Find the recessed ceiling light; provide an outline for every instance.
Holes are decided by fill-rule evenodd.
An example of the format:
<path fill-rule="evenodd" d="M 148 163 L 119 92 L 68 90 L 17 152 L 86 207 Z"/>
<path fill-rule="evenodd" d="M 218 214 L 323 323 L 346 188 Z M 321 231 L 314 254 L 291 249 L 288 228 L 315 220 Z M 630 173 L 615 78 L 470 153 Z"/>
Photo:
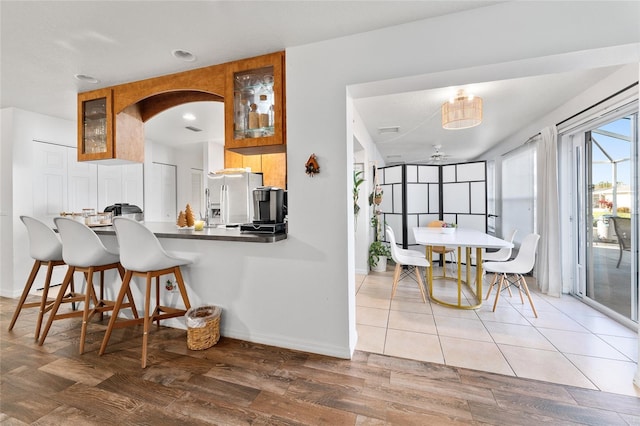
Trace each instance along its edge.
<path fill-rule="evenodd" d="M 379 134 L 390 133 L 398 133 L 399 131 L 399 126 L 391 126 L 389 127 L 382 127 L 378 128 L 378 132 Z"/>
<path fill-rule="evenodd" d="M 197 58 L 194 54 L 186 50 L 180 49 L 176 49 L 172 51 L 172 55 L 176 58 L 182 60 L 186 62 L 192 62 L 196 60 Z"/>
<path fill-rule="evenodd" d="M 75 74 L 74 77 L 75 78 L 80 81 L 89 83 L 94 84 L 100 83 L 99 82 L 99 80 L 94 77 L 88 75 L 82 74 Z"/>
<path fill-rule="evenodd" d="M 193 121 L 197 118 L 196 117 L 194 114 L 190 113 L 186 113 L 181 117 L 185 120 L 189 121 Z"/>

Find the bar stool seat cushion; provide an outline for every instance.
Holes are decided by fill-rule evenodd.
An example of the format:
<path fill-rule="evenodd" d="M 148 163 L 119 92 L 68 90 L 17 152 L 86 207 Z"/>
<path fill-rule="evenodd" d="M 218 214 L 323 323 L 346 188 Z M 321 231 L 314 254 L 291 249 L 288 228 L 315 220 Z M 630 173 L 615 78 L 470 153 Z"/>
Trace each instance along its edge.
<path fill-rule="evenodd" d="M 53 230 L 43 222 L 34 218 L 27 216 L 20 216 L 21 221 L 24 223 L 28 230 L 30 255 L 34 260 L 38 260 L 42 262 L 59 261 L 63 261 L 62 250 L 62 244 Z"/>
<path fill-rule="evenodd" d="M 119 238 L 121 263 L 126 270 L 137 271 L 157 271 L 192 264 L 191 260 L 176 257 L 166 252 L 151 230 L 133 219 L 127 218 L 119 217 L 114 219 L 114 226 L 116 226 L 118 235 L 127 235 L 127 239 Z M 139 249 L 144 246 L 144 250 Z"/>
<path fill-rule="evenodd" d="M 62 251 L 65 262 L 76 267 L 87 268 L 91 266 L 95 267 L 118 263 L 120 258 L 117 250 L 107 249 L 102 243 L 99 237 L 84 224 L 67 218 L 55 218 L 54 222 L 60 233 L 64 233 L 66 239 Z"/>

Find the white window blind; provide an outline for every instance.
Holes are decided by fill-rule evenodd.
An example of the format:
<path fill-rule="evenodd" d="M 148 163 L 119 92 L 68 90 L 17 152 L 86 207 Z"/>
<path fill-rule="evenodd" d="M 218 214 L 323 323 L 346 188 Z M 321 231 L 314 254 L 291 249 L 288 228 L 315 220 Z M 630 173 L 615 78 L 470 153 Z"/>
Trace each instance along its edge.
<path fill-rule="evenodd" d="M 530 142 L 517 149 L 506 154 L 502 160 L 502 230 L 507 233 L 514 229 L 518 230 L 515 241 L 517 247 L 524 236 L 535 231 L 536 215 L 536 153 L 537 143 Z"/>

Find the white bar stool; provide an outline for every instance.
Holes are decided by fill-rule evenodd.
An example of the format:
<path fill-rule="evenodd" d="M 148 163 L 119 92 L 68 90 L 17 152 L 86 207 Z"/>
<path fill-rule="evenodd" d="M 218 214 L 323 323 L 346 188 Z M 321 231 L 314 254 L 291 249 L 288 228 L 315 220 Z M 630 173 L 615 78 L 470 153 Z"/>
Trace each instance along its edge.
<path fill-rule="evenodd" d="M 113 310 L 114 302 L 104 299 L 104 271 L 113 269 L 117 269 L 121 278 L 124 272 L 117 253 L 107 250 L 98 237 L 91 229 L 84 224 L 68 218 L 58 217 L 53 220 L 60 235 L 63 247 L 62 253 L 64 261 L 68 266 L 68 270 L 57 298 L 50 313 L 46 327 L 40 340 L 39 345 L 43 344 L 54 320 L 64 319 L 79 316 L 83 317 L 79 347 L 80 355 L 84 352 L 85 339 L 88 321 L 97 313 L 103 314 L 104 312 Z M 83 311 L 77 311 L 58 314 L 58 309 L 63 300 L 63 295 L 67 287 L 72 280 L 74 272 L 83 272 L 86 279 L 86 288 L 84 294 L 72 293 L 68 300 L 84 301 Z M 95 272 L 100 272 L 100 297 L 98 298 L 93 287 L 93 276 Z M 131 308 L 134 318 L 138 316 L 131 293 L 127 291 L 128 301 L 124 306 Z"/>
<path fill-rule="evenodd" d="M 39 307 L 39 310 L 35 333 L 35 341 L 38 341 L 44 314 L 52 308 L 54 301 L 48 299 L 48 293 L 50 286 L 52 273 L 55 266 L 61 266 L 65 265 L 62 254 L 62 245 L 58 237 L 51 227 L 37 219 L 27 216 L 19 216 L 27 229 L 29 241 L 30 256 L 35 260 L 30 274 L 25 285 L 24 289 L 9 326 L 8 330 L 12 330 L 23 308 L 30 308 Z M 43 264 L 47 264 L 47 271 L 40 303 L 36 302 L 25 303 L 40 268 Z M 73 281 L 70 286 L 73 290 Z"/>
<path fill-rule="evenodd" d="M 116 217 L 113 222 L 120 248 L 120 256 L 122 264 L 126 270 L 122 287 L 116 301 L 114 310 L 104 337 L 99 353 L 100 355 L 104 353 L 113 329 L 136 325 L 142 322 L 144 325 L 141 362 L 142 368 L 146 368 L 147 360 L 147 350 L 148 336 L 151 324 L 154 320 L 159 324 L 160 320 L 181 316 L 191 307 L 180 267 L 192 263 L 190 260 L 173 257 L 164 250 L 155 235 L 141 223 L 128 218 Z M 143 318 L 117 321 L 117 315 L 122 304 L 124 296 L 129 291 L 132 276 L 139 276 L 146 277 L 145 305 Z M 184 304 L 186 309 L 165 306 L 161 306 L 159 298 L 160 275 L 174 274 Z M 150 313 L 152 278 L 155 278 L 156 294 L 155 309 Z"/>

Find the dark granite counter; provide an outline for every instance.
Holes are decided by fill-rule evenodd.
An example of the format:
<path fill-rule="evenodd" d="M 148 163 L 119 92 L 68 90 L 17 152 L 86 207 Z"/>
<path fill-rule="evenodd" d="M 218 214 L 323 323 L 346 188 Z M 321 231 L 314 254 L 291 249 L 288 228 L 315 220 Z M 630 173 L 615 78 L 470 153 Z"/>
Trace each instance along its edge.
<path fill-rule="evenodd" d="M 143 222 L 145 226 L 149 229 L 159 238 L 191 239 L 208 240 L 246 242 L 265 243 L 271 243 L 283 240 L 287 238 L 287 233 L 271 234 L 261 234 L 241 233 L 239 227 L 233 228 L 205 228 L 201 231 L 189 230 L 180 230 L 174 223 L 162 222 Z M 115 229 L 111 226 L 97 226 L 92 228 L 97 235 L 115 235 Z"/>

